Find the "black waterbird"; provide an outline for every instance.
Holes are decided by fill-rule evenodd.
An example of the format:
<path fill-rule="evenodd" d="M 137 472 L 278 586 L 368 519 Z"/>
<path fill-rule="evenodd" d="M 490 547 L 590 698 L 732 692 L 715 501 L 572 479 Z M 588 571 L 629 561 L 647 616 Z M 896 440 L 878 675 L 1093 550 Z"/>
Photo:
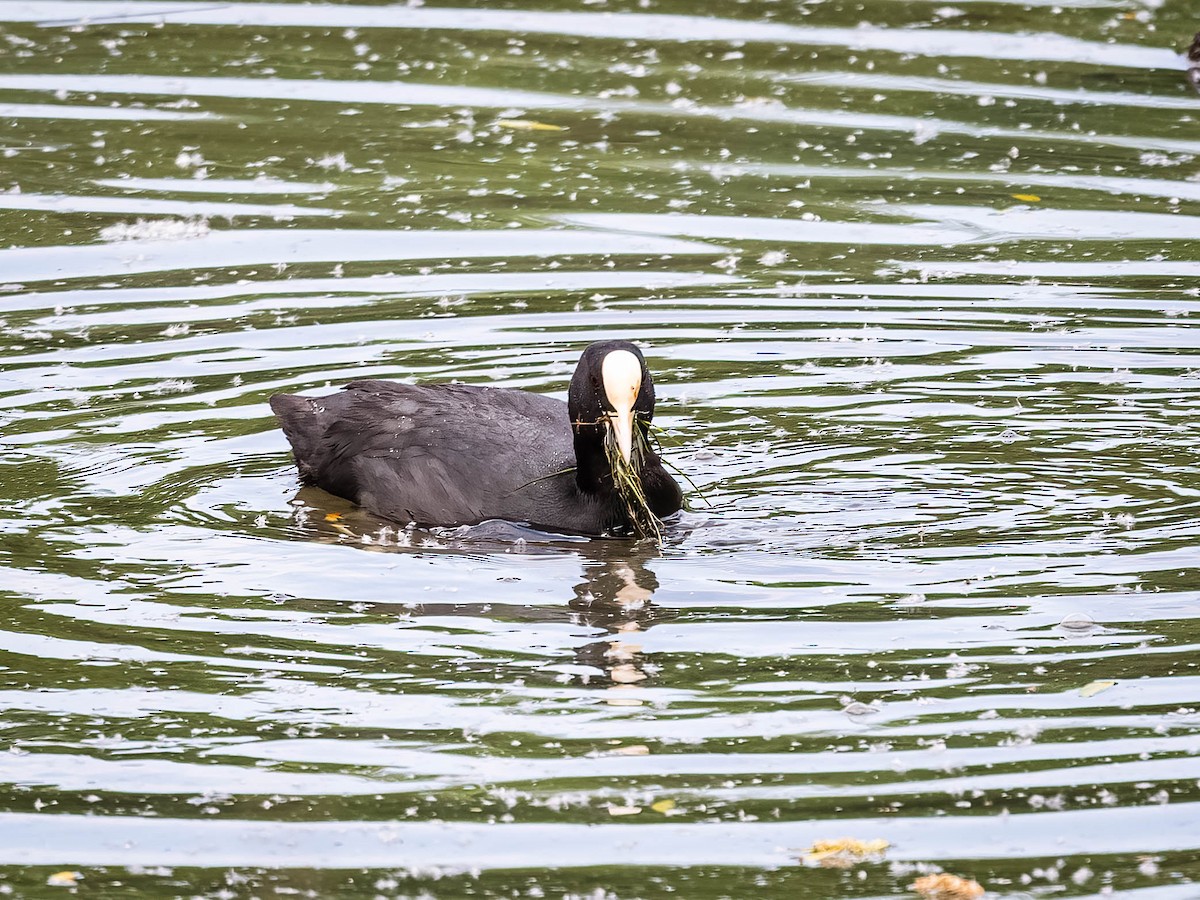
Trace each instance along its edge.
<path fill-rule="evenodd" d="M 1197 32 L 1186 54 L 1186 58 L 1189 64 L 1189 68 L 1187 71 L 1187 77 L 1189 82 L 1196 91 L 1200 94 L 1200 32 Z"/>
<path fill-rule="evenodd" d="M 524 523 L 544 530 L 592 535 L 615 534 L 660 537 L 661 519 L 682 508 L 682 492 L 649 445 L 648 434 L 655 403 L 653 382 L 640 349 L 627 341 L 600 341 L 585 348 L 570 383 L 567 402 L 523 391 L 463 385 L 416 385 L 374 380 L 353 381 L 338 393 L 322 397 L 277 394 L 269 401 L 292 447 L 301 479 L 392 521 L 432 526 L 469 525 L 493 519 Z"/>

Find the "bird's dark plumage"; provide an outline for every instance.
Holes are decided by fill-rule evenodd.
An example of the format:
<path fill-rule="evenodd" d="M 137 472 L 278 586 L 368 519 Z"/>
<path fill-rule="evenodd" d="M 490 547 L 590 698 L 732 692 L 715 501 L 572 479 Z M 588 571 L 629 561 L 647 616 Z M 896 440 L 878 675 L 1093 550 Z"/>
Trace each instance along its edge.
<path fill-rule="evenodd" d="M 1200 31 L 1195 36 L 1186 54 L 1186 58 L 1190 64 L 1187 74 L 1188 81 L 1197 92 L 1200 92 Z"/>
<path fill-rule="evenodd" d="M 553 531 L 600 535 L 630 527 L 626 504 L 614 482 L 604 443 L 614 409 L 606 394 L 605 359 L 616 350 L 634 354 L 642 371 L 633 406 L 634 432 L 644 452 L 632 455 L 649 508 L 660 518 L 680 509 L 682 492 L 644 441 L 654 406 L 653 385 L 639 349 L 627 342 L 607 341 L 588 346 L 570 384 L 569 403 L 522 391 L 460 385 L 421 386 L 373 380 L 352 382 L 339 393 L 319 398 L 277 394 L 269 402 L 292 446 L 301 478 L 395 522 L 429 525 L 465 525 L 498 518 Z"/>

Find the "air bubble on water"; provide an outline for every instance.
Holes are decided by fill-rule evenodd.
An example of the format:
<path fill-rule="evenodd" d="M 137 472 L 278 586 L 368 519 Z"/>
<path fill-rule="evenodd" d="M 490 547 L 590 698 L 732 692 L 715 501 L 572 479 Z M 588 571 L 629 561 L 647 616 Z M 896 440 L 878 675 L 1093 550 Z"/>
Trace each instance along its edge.
<path fill-rule="evenodd" d="M 1097 627 L 1095 621 L 1089 616 L 1083 613 L 1071 613 L 1064 617 L 1059 623 L 1059 627 L 1067 631 L 1077 633 L 1084 633 L 1092 630 Z"/>
<path fill-rule="evenodd" d="M 841 698 L 843 705 L 842 710 L 848 717 L 855 718 L 868 716 L 879 712 L 882 703 L 877 699 L 868 704 L 852 700 L 848 697 Z"/>

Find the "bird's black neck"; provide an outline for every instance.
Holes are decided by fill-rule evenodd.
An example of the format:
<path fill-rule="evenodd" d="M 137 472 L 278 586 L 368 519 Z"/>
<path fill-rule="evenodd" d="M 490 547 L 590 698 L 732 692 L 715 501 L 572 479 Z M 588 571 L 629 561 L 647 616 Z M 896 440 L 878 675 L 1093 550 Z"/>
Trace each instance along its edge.
<path fill-rule="evenodd" d="M 611 467 L 605 450 L 602 431 L 594 427 L 584 426 L 577 429 L 574 435 L 574 444 L 576 460 L 576 480 L 580 491 L 586 494 L 599 497 L 610 495 L 615 490 Z"/>

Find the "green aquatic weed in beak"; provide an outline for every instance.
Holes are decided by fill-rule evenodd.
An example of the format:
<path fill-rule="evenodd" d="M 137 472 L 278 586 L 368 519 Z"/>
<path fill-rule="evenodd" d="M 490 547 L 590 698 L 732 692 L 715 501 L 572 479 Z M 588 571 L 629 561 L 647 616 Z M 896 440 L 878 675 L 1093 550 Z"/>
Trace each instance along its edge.
<path fill-rule="evenodd" d="M 634 407 L 639 395 L 643 376 L 641 363 L 637 356 L 626 350 L 614 350 L 605 356 L 601 366 L 601 378 L 605 397 L 612 410 L 605 415 L 605 450 L 612 473 L 615 488 L 621 498 L 632 529 L 637 536 L 661 540 L 661 524 L 649 506 L 640 474 L 648 454 L 644 432 L 635 425 Z"/>

